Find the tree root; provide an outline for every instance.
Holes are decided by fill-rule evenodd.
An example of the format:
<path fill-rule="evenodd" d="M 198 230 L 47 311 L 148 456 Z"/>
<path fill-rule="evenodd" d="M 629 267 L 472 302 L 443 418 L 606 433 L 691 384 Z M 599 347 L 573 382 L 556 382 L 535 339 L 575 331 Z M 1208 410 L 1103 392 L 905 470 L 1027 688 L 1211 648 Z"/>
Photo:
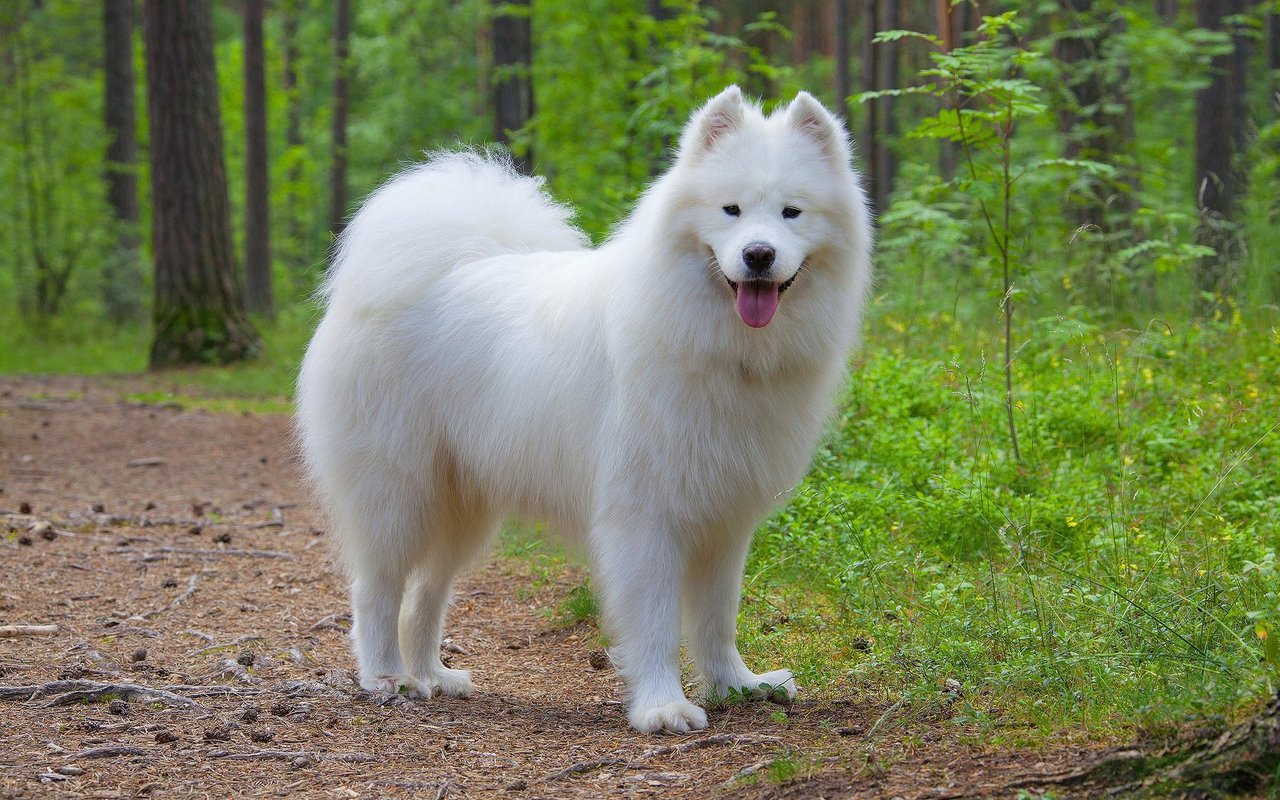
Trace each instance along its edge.
<path fill-rule="evenodd" d="M 1171 795 L 1206 798 L 1249 795 L 1280 785 L 1280 696 L 1279 692 L 1259 713 L 1227 729 L 1212 739 L 1200 738 L 1161 747 L 1132 747 L 1111 751 L 1074 770 L 1052 774 L 1029 776 L 998 788 L 1006 791 L 1028 788 L 1073 787 L 1085 796 L 1104 795 L 1111 797 L 1162 797 Z"/>
<path fill-rule="evenodd" d="M 0 686 L 0 700 L 30 701 L 50 697 L 54 697 L 45 707 L 53 707 L 82 702 L 89 703 L 121 698 L 128 700 L 137 698 L 145 702 L 158 702 L 169 706 L 202 709 L 200 704 L 189 698 L 171 691 L 133 684 L 121 683 L 115 684 L 81 680 L 59 680 L 39 685 L 19 686 Z"/>

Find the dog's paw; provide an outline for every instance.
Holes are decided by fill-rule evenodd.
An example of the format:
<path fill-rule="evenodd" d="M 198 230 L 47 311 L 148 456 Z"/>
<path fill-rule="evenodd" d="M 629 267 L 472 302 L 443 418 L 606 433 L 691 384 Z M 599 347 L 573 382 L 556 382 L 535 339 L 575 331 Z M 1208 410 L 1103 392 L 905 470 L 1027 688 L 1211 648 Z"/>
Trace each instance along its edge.
<path fill-rule="evenodd" d="M 435 694 L 446 697 L 459 698 L 465 698 L 470 696 L 474 690 L 470 670 L 464 670 L 445 668 L 441 668 L 438 672 L 434 673 L 430 679 L 435 684 Z"/>
<path fill-rule="evenodd" d="M 707 725 L 707 716 L 703 709 L 685 699 L 681 699 L 660 705 L 643 708 L 632 708 L 628 715 L 629 722 L 633 728 L 644 733 L 655 733 L 663 731 L 682 733 L 704 729 Z"/>
<path fill-rule="evenodd" d="M 751 674 L 710 685 L 707 689 L 708 699 L 715 705 L 724 705 L 749 700 L 762 699 L 785 705 L 790 704 L 797 694 L 797 688 L 792 671 L 785 669 L 780 669 L 761 674 Z"/>
<path fill-rule="evenodd" d="M 413 699 L 427 699 L 438 696 L 463 698 L 471 696 L 473 689 L 469 671 L 444 668 L 425 677 L 416 677 L 404 674 L 390 675 L 380 675 L 370 679 L 361 679 L 361 686 L 367 690 L 400 694 Z"/>

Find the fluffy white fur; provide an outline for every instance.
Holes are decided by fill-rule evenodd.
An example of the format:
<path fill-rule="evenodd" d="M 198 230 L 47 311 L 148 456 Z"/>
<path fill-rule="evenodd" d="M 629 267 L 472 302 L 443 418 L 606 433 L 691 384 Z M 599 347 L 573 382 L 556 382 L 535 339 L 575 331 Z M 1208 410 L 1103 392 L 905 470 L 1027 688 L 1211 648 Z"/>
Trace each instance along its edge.
<path fill-rule="evenodd" d="M 752 531 L 780 497 L 801 479 L 827 419 L 859 329 L 870 276 L 868 215 L 843 126 L 806 92 L 768 117 L 731 86 L 696 113 L 686 129 L 674 167 L 654 184 L 608 242 L 594 250 L 536 179 L 517 176 L 504 161 L 473 154 L 441 154 L 391 180 L 370 197 L 343 234 L 325 293 L 328 309 L 308 350 L 299 379 L 299 426 L 310 472 L 331 516 L 339 552 L 352 577 L 354 645 L 363 687 L 462 697 L 473 691 L 469 672 L 444 668 L 439 655 L 442 624 L 454 577 L 477 557 L 507 516 L 540 521 L 590 550 L 614 658 L 629 689 L 629 723 L 643 732 L 705 728 L 707 714 L 684 696 L 678 663 L 682 624 L 691 655 L 710 692 L 768 684 L 796 691 L 789 670 L 755 673 L 740 658 L 734 639 L 742 573 Z M 755 278 L 776 285 L 792 280 L 765 327 L 750 327 L 736 309 L 734 287 Z M 753 272 L 744 262 L 744 248 L 763 243 L 776 253 L 769 270 Z"/>

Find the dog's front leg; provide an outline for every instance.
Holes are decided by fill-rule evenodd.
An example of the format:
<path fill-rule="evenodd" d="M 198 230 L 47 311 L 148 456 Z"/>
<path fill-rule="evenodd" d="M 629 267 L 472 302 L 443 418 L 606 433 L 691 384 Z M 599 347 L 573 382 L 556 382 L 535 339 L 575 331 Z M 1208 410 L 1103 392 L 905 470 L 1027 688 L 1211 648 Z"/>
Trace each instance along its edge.
<path fill-rule="evenodd" d="M 750 527 L 742 525 L 747 532 L 740 534 L 729 529 L 722 536 L 710 537 L 690 554 L 685 572 L 686 623 L 690 653 L 702 675 L 709 701 L 713 703 L 733 698 L 765 698 L 788 701 L 796 695 L 796 686 L 791 671 L 782 669 L 756 674 L 745 665 L 736 646 L 736 624 L 742 588 L 742 577 L 750 541 Z"/>
<path fill-rule="evenodd" d="M 681 550 L 670 529 L 649 519 L 633 518 L 628 522 L 617 518 L 593 531 L 593 543 L 606 623 L 613 641 L 611 653 L 629 689 L 629 723 L 637 730 L 650 733 L 664 730 L 679 733 L 706 728 L 706 711 L 686 699 L 680 679 L 679 654 L 680 616 L 680 587 L 683 559 Z"/>

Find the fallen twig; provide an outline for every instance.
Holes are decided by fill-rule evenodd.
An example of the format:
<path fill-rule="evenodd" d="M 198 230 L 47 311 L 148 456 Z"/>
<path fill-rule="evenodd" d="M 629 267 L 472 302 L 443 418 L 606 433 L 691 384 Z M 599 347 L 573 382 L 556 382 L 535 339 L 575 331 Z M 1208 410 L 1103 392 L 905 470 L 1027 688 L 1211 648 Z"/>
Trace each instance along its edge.
<path fill-rule="evenodd" d="M 669 745 L 653 748 L 631 757 L 612 756 L 577 763 L 538 779 L 539 783 L 550 782 L 603 767 L 644 761 L 663 755 L 686 753 L 693 750 L 711 746 L 743 744 L 778 744 L 782 741 L 775 737 L 746 734 L 716 734 L 687 741 L 677 745 Z"/>
<path fill-rule="evenodd" d="M 96 758 L 107 758 L 127 756 L 139 756 L 146 755 L 146 751 L 136 746 L 124 745 L 113 745 L 88 749 L 75 753 L 66 754 L 65 758 L 69 760 Z"/>
<path fill-rule="evenodd" d="M 263 694 L 266 690 L 258 688 L 238 687 L 219 685 L 202 686 L 198 685 L 173 685 L 166 687 L 166 690 L 189 697 L 223 697 L 227 696 L 252 697 Z"/>
<path fill-rule="evenodd" d="M 262 637 L 251 634 L 247 634 L 236 638 L 235 640 L 222 644 L 215 643 L 211 636 L 208 638 L 209 646 L 191 652 L 192 655 L 206 655 L 215 651 L 224 650 L 240 646 L 248 642 L 261 641 Z M 199 633 L 192 631 L 188 631 L 188 633 Z"/>
<path fill-rule="evenodd" d="M 164 606 L 152 610 L 139 615 L 140 619 L 149 619 L 164 612 L 172 609 L 179 605 L 192 596 L 196 589 L 199 578 L 198 574 L 192 574 L 189 579 L 186 590 Z"/>
<path fill-rule="evenodd" d="M 263 679 L 253 675 L 249 672 L 246 666 L 241 664 L 236 659 L 220 659 L 216 666 L 207 676 L 213 676 L 234 679 L 244 684 L 254 685 L 263 683 Z"/>
<path fill-rule="evenodd" d="M 171 691 L 133 684 L 117 683 L 104 683 L 82 680 L 58 680 L 39 685 L 17 686 L 0 686 L 0 700 L 30 701 L 50 697 L 54 698 L 46 707 L 60 706 L 78 702 L 93 702 L 108 698 L 120 697 L 127 700 L 137 697 L 147 702 L 159 702 L 167 705 L 194 708 L 203 708 L 198 703 L 191 699 Z"/>
<path fill-rule="evenodd" d="M 727 787 L 731 786 L 736 782 L 752 775 L 769 766 L 773 763 L 773 759 L 763 759 L 741 769 L 732 777 L 723 784 Z"/>
<path fill-rule="evenodd" d="M 15 638 L 29 636 L 51 635 L 57 633 L 59 629 L 58 625 L 54 624 L 45 624 L 33 625 L 15 624 L 0 626 L 0 638 Z"/>
<path fill-rule="evenodd" d="M 127 468 L 149 467 L 156 466 L 162 466 L 168 463 L 168 459 L 161 457 L 144 457 L 131 460 L 126 463 Z"/>
<path fill-rule="evenodd" d="M 293 555 L 282 551 L 237 549 L 204 549 L 169 547 L 158 547 L 144 551 L 139 554 L 131 554 L 130 560 L 140 561 L 146 563 L 163 560 L 177 556 L 188 556 L 202 558 L 228 557 L 267 558 L 276 558 L 288 560 L 296 560 Z M 120 548 L 112 552 L 130 554 L 130 550 L 126 548 Z"/>
<path fill-rule="evenodd" d="M 344 633 L 348 632 L 350 628 L 351 618 L 349 614 L 341 613 L 334 613 L 324 617 L 311 626 L 311 630 L 331 629 Z"/>
<path fill-rule="evenodd" d="M 0 511 L 0 516 L 6 518 L 8 526 L 12 529 L 24 531 L 29 534 L 51 540 L 60 536 L 73 536 L 77 535 L 50 520 L 32 515 L 18 512 Z"/>
<path fill-rule="evenodd" d="M 211 758 L 245 761 L 256 760 L 276 760 L 295 761 L 302 759 L 313 762 L 318 762 L 323 760 L 356 763 L 370 762 L 378 760 L 374 755 L 361 752 L 339 753 L 324 753 L 305 751 L 292 751 L 270 750 L 267 749 L 241 753 L 219 750 L 211 751 L 207 754 Z"/>

